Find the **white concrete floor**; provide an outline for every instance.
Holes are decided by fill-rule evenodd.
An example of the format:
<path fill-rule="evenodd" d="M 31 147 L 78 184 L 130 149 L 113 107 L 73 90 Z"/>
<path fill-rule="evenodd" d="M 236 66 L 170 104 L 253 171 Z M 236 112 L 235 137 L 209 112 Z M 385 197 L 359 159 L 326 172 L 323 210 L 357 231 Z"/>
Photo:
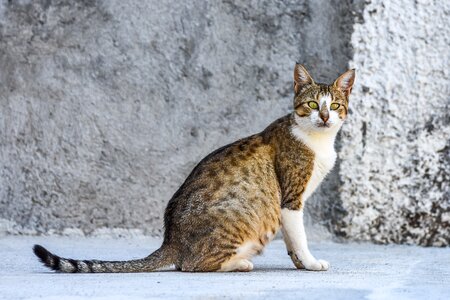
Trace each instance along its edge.
<path fill-rule="evenodd" d="M 10 237 L 0 238 L 0 299 L 173 299 L 177 298 L 214 299 L 232 298 L 237 299 L 387 299 L 450 299 L 450 248 L 424 248 L 408 246 L 381 246 L 369 244 L 343 244 L 327 243 L 313 244 L 311 248 L 314 256 L 331 261 L 331 270 L 324 272 L 313 272 L 296 270 L 287 255 L 282 240 L 277 240 L 271 243 L 263 255 L 254 259 L 255 270 L 249 273 L 184 273 L 171 270 L 151 273 L 129 274 L 63 274 L 53 273 L 40 264 L 31 249 L 33 244 L 40 243 L 56 254 L 66 257 L 84 259 L 92 258 L 103 259 L 129 259 L 143 257 L 159 246 L 161 240 L 146 238 L 121 239 L 49 237 Z"/>

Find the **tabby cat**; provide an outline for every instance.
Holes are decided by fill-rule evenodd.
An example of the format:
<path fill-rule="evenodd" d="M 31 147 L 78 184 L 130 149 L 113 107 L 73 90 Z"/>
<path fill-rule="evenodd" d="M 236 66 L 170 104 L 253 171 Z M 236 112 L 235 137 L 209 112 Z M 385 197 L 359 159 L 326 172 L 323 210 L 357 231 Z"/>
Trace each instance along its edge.
<path fill-rule="evenodd" d="M 355 70 L 350 70 L 344 73 L 331 85 L 316 83 L 302 65 L 296 63 L 294 73 L 294 108 L 293 112 L 277 120 L 261 132 L 218 149 L 203 159 L 194 169 L 168 203 L 164 217 L 165 229 L 164 240 L 160 248 L 145 258 L 127 261 L 77 260 L 62 258 L 51 253 L 41 246 L 35 244 L 34 252 L 47 267 L 60 272 L 84 273 L 117 272 L 147 272 L 171 265 L 182 271 L 195 272 L 220 271 L 249 271 L 253 269 L 251 257 L 261 252 L 281 227 L 288 253 L 297 268 L 320 271 L 329 269 L 329 263 L 315 258 L 309 251 L 303 221 L 303 211 L 305 202 L 332 168 L 336 158 L 334 147 L 335 137 L 348 113 L 349 97 L 355 77 Z"/>

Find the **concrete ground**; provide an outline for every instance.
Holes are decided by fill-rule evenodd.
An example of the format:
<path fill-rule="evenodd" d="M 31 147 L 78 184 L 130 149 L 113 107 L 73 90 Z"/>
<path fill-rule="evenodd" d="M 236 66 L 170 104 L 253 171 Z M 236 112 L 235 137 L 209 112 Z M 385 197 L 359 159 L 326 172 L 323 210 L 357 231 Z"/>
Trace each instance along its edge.
<path fill-rule="evenodd" d="M 129 259 L 142 257 L 158 247 L 161 241 L 157 239 L 144 238 L 124 239 L 49 237 L 9 237 L 0 238 L 0 299 L 161 299 L 189 298 L 200 299 L 248 298 L 277 299 L 449 299 L 450 291 L 450 248 L 423 248 L 408 246 L 383 246 L 368 244 L 345 244 L 327 243 L 313 244 L 311 248 L 316 257 L 330 261 L 331 269 L 326 272 L 313 272 L 296 270 L 287 255 L 282 240 L 276 240 L 270 244 L 263 255 L 254 259 L 255 270 L 249 273 L 185 273 L 169 270 L 151 273 L 129 274 L 60 274 L 52 272 L 43 267 L 33 255 L 31 249 L 33 244 L 39 243 L 59 255 L 72 258 Z"/>

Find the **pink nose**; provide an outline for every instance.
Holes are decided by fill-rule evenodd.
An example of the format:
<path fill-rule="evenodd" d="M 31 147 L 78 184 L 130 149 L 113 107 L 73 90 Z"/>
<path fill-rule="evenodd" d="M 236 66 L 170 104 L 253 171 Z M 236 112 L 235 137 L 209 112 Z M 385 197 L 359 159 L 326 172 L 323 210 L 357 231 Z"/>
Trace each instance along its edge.
<path fill-rule="evenodd" d="M 329 117 L 328 115 L 322 115 L 320 116 L 324 123 L 326 123 L 328 121 Z"/>

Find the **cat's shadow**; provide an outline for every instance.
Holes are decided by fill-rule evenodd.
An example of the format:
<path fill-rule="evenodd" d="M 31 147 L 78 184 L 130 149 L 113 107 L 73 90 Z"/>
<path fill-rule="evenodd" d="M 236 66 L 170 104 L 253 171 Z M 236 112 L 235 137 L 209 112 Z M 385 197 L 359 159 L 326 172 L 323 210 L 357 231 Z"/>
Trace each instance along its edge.
<path fill-rule="evenodd" d="M 299 270 L 295 268 L 271 267 L 260 267 L 253 270 L 249 272 L 184 272 L 174 269 L 166 269 L 144 273 L 146 272 L 140 274 L 161 273 L 172 273 L 193 274 L 204 274 L 208 273 L 219 274 L 246 274 L 257 273 L 280 272 L 309 272 L 306 270 Z M 33 274 L 52 275 L 56 274 L 61 275 L 75 275 L 79 276 L 88 275 L 102 275 L 107 274 L 114 275 L 112 274 L 120 275 L 131 274 L 135 275 L 139 273 L 67 273 L 47 271 L 41 272 L 37 271 Z"/>

